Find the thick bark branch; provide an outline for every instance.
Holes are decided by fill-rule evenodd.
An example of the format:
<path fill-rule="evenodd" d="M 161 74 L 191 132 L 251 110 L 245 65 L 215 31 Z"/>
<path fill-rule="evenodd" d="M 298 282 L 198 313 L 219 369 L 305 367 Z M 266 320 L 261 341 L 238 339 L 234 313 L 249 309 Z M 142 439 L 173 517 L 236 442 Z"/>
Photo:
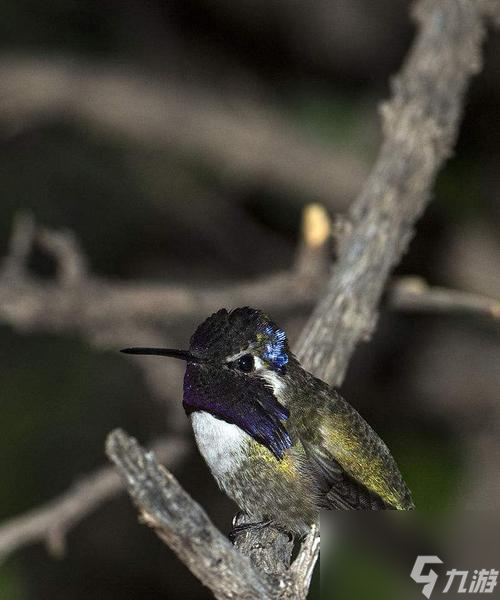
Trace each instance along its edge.
<path fill-rule="evenodd" d="M 386 281 L 394 265 L 399 261 L 413 234 L 413 228 L 430 197 L 430 191 L 438 170 L 452 150 L 463 108 L 466 89 L 470 79 L 480 68 L 480 53 L 484 32 L 480 4 L 464 0 L 423 0 L 416 5 L 415 15 L 420 27 L 418 36 L 400 74 L 393 82 L 393 98 L 382 107 L 384 140 L 378 159 L 360 195 L 353 204 L 350 215 L 353 226 L 350 235 L 343 243 L 335 272 L 328 285 L 328 292 L 316 308 L 298 343 L 300 358 L 314 373 L 326 380 L 339 384 L 342 380 L 354 348 L 360 340 L 369 339 L 376 322 L 378 304 Z"/>
<path fill-rule="evenodd" d="M 296 345 L 296 353 L 304 366 L 320 378 L 340 384 L 357 343 L 369 338 L 375 325 L 378 304 L 391 270 L 403 254 L 413 233 L 413 227 L 429 199 L 431 186 L 438 170 L 450 153 L 457 134 L 467 85 L 472 75 L 479 71 L 483 25 L 482 6 L 465 0 L 423 0 L 416 5 L 415 15 L 419 24 L 419 32 L 401 72 L 393 84 L 393 99 L 383 106 L 384 141 L 372 172 L 350 212 L 351 230 L 342 243 L 338 259 L 325 296 L 318 304 Z M 258 542 L 258 536 L 250 533 L 240 548 L 245 553 Z M 275 553 L 275 561 L 289 563 L 290 555 Z"/>
<path fill-rule="evenodd" d="M 413 234 L 413 227 L 425 206 L 437 171 L 451 151 L 457 132 L 467 84 L 471 76 L 479 70 L 480 46 L 483 37 L 482 10 L 491 11 L 491 3 L 466 0 L 423 0 L 417 6 L 416 14 L 420 27 L 416 41 L 401 74 L 395 82 L 393 99 L 383 109 L 385 139 L 371 175 L 351 210 L 352 230 L 342 243 L 337 265 L 324 298 L 318 305 L 295 349 L 304 366 L 322 378 L 341 382 L 349 359 L 357 343 L 370 335 L 376 320 L 377 305 L 392 267 L 400 258 Z M 194 503 L 169 473 L 158 468 L 152 455 L 143 453 L 139 447 L 122 433 L 113 433 L 108 442 L 108 449 L 141 512 L 201 580 L 207 584 L 218 597 L 225 598 L 235 593 L 252 593 L 254 597 L 305 598 L 318 550 L 318 535 L 314 531 L 303 544 L 297 559 L 289 570 L 291 546 L 278 534 L 272 534 L 270 529 L 258 534 L 247 535 L 240 544 L 241 550 L 252 557 L 251 561 L 240 555 L 210 523 L 199 506 Z M 180 540 L 194 542 L 181 547 Z M 202 540 L 206 543 L 205 550 L 200 549 Z"/>
<path fill-rule="evenodd" d="M 306 597 L 319 549 L 318 529 L 315 525 L 303 545 L 301 553 L 290 569 L 281 569 L 278 573 L 272 568 L 267 572 L 262 567 L 262 560 L 257 568 L 258 556 L 263 550 L 264 538 L 248 557 L 239 552 L 213 524 L 202 508 L 187 494 L 169 471 L 159 465 L 153 453 L 145 451 L 134 439 L 121 430 L 115 430 L 108 435 L 105 452 L 115 465 L 127 489 L 138 509 L 142 522 L 153 528 L 157 534 L 178 556 L 203 583 L 212 590 L 216 598 L 227 600 L 234 598 L 252 600 L 258 598 L 264 600 L 298 600 Z M 283 540 L 277 539 L 287 550 L 291 549 L 286 535 Z M 273 567 L 275 561 L 271 560 L 268 566 Z"/>
<path fill-rule="evenodd" d="M 144 451 L 135 440 L 120 430 L 115 430 L 107 437 L 106 450 L 109 458 L 113 461 L 138 509 L 143 522 L 154 529 L 161 539 L 172 548 L 178 556 L 202 582 L 212 590 L 217 598 L 224 600 L 238 598 L 244 600 L 269 599 L 274 596 L 273 587 L 251 563 L 249 559 L 235 550 L 231 543 L 211 522 L 204 511 L 182 488 L 173 476 L 169 472 L 158 465 L 153 454 Z"/>

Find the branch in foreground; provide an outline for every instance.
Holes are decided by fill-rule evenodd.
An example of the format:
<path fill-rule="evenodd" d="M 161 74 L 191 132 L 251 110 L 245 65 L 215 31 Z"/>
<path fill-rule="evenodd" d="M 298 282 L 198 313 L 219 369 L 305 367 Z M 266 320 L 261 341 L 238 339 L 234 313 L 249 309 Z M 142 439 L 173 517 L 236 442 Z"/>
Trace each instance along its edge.
<path fill-rule="evenodd" d="M 350 210 L 351 231 L 342 244 L 335 269 L 323 298 L 318 304 L 296 345 L 295 351 L 303 366 L 322 379 L 341 385 L 349 361 L 357 344 L 370 336 L 376 321 L 378 304 L 392 267 L 398 262 L 411 238 L 414 225 L 429 199 L 430 189 L 439 168 L 451 151 L 457 133 L 468 81 L 480 68 L 481 44 L 484 34 L 482 4 L 471 3 L 466 0 L 421 0 L 416 6 L 415 14 L 419 24 L 418 34 L 400 75 L 395 81 L 393 100 L 384 106 L 384 140 L 376 163 L 361 193 Z M 240 547 L 245 554 L 260 538 L 252 532 Z M 280 557 L 285 563 L 291 559 L 285 555 Z M 306 549 L 302 547 L 297 561 Z M 313 564 L 318 555 L 310 557 Z"/>
<path fill-rule="evenodd" d="M 424 150 L 428 153 L 424 157 L 416 151 L 416 164 L 412 164 L 413 155 L 411 151 L 404 159 L 409 161 L 409 171 L 406 173 L 399 168 L 392 174 L 396 180 L 385 180 L 385 183 L 390 182 L 391 184 L 385 191 L 388 195 L 387 199 L 375 185 L 374 190 L 375 215 L 383 216 L 385 210 L 389 209 L 389 212 L 395 209 L 394 197 L 401 193 L 406 202 L 413 200 L 421 205 L 426 199 L 422 200 L 421 195 L 425 196 L 427 192 L 426 185 L 421 186 L 422 182 L 409 192 L 405 186 L 406 182 L 405 177 L 409 175 L 417 176 L 420 167 L 426 177 L 432 179 L 432 173 L 445 156 L 437 151 L 434 157 L 433 148 L 432 143 L 430 148 L 426 146 Z M 366 291 L 370 293 L 370 301 L 368 304 L 368 317 L 371 310 L 375 310 L 373 302 L 375 297 L 381 293 L 377 288 L 375 292 L 371 288 L 373 284 L 370 275 L 374 276 L 369 270 L 377 266 L 377 260 L 384 262 L 384 268 L 377 271 L 375 268 L 375 275 L 380 276 L 382 280 L 379 287 L 382 287 L 388 270 L 387 263 L 388 258 L 394 261 L 398 258 L 411 232 L 411 222 L 416 219 L 418 215 L 418 211 L 411 211 L 404 216 L 409 219 L 405 227 L 401 227 L 398 231 L 395 237 L 388 236 L 385 243 L 389 243 L 386 254 L 377 255 L 368 265 L 364 264 L 362 274 L 353 272 L 353 280 L 356 285 L 353 288 L 355 299 Z M 459 2 L 453 2 L 442 2 L 441 8 L 431 2 L 422 3 L 421 13 L 423 24 L 430 28 L 431 23 L 442 22 L 442 27 L 440 32 L 434 31 L 434 36 L 438 34 L 444 37 L 456 34 L 456 22 L 453 27 L 449 27 L 448 19 L 452 18 L 451 22 L 453 25 L 453 19 L 460 18 L 460 11 L 464 9 L 464 5 Z M 297 560 L 291 570 L 298 570 L 298 566 L 294 568 L 295 565 L 301 565 L 306 568 L 301 571 L 305 574 L 303 591 L 307 589 L 311 572 L 317 555 L 317 539 L 314 533 L 303 546 Z M 402 104 L 399 109 L 405 108 L 405 102 L 408 101 L 406 120 L 403 118 L 403 125 L 410 126 L 410 133 L 414 133 L 420 123 L 418 118 L 414 120 L 414 117 L 428 117 L 429 123 L 424 119 L 424 124 L 435 124 L 433 120 L 435 116 L 431 115 L 432 111 L 427 111 L 428 107 L 424 102 L 424 106 L 413 106 L 414 111 L 418 107 L 417 114 L 412 116 L 411 105 L 411 93 L 406 97 L 400 93 L 406 88 L 403 85 L 399 92 L 399 99 Z M 364 240 L 368 243 L 373 243 L 373 236 L 367 236 L 366 228 L 356 229 L 356 221 L 352 233 L 344 243 L 339 262 L 337 272 L 344 270 L 344 277 L 346 267 L 348 260 L 356 250 L 355 246 Z M 337 306 L 330 296 L 330 303 L 324 306 L 325 310 L 334 312 L 337 311 L 341 315 L 343 320 L 336 325 L 342 333 L 342 327 L 348 331 L 352 326 L 352 317 L 364 317 L 358 320 L 369 324 L 371 319 L 366 319 L 367 315 L 363 315 L 349 314 L 353 307 L 343 301 L 346 299 L 339 295 L 340 300 Z M 340 359 L 339 363 L 342 367 L 342 360 L 346 364 L 354 345 L 362 336 L 363 332 L 369 330 L 368 328 L 359 327 L 359 322 L 352 333 L 350 343 L 346 345 L 340 343 L 332 349 L 337 353 Z M 480 26 L 478 22 L 473 21 L 471 29 L 463 39 L 459 37 L 460 42 L 469 47 L 472 52 L 471 56 L 477 55 L 480 36 Z M 466 59 L 463 64 L 458 64 L 461 76 L 462 93 L 465 85 L 464 80 L 474 71 Z M 451 133 L 450 128 L 436 129 L 436 136 L 444 135 L 445 142 L 450 143 L 445 134 L 450 135 L 453 139 L 453 134 L 456 129 L 458 118 L 451 119 Z M 434 102 L 444 102 L 446 99 L 437 94 L 437 99 L 432 85 L 428 85 L 428 89 L 424 89 L 425 93 L 431 92 L 431 98 L 428 98 L 429 102 L 429 106 Z M 419 44 L 416 44 L 413 60 L 414 64 L 413 68 L 418 71 L 416 67 L 422 67 L 424 63 L 418 60 L 419 54 L 424 52 L 426 48 L 419 48 Z M 259 563 L 266 564 L 266 561 L 273 552 L 273 548 L 270 544 L 261 554 L 261 556 L 255 555 Z M 358 199 L 357 210 L 352 210 L 355 216 L 357 211 L 362 218 L 367 220 L 370 215 L 370 211 L 365 209 L 362 202 Z M 251 536 L 246 536 L 249 538 L 243 545 L 243 549 L 246 551 L 253 547 L 257 543 L 262 544 L 262 539 L 251 540 Z M 374 174 L 365 194 L 365 201 L 369 190 L 378 180 L 378 185 L 384 182 L 383 178 L 377 179 Z M 469 13 L 463 13 L 467 18 L 462 26 L 467 27 L 467 22 L 470 21 L 470 10 L 479 10 L 479 2 L 475 8 L 470 6 L 466 9 Z M 447 70 L 457 67 L 456 61 L 450 60 L 449 65 L 446 61 L 440 66 Z M 389 138 L 393 137 L 392 141 L 393 148 L 398 145 L 393 143 L 398 140 L 398 136 L 389 130 Z M 391 174 L 391 160 L 383 165 Z M 434 13 L 427 15 L 423 14 L 425 8 L 433 9 Z M 429 167 L 424 159 L 429 159 L 431 163 L 436 159 L 436 165 Z M 325 354 L 325 347 L 316 349 L 318 355 Z M 285 551 L 281 554 L 285 564 L 287 559 L 286 555 L 287 549 L 284 544 Z M 396 164 L 399 158 L 396 152 L 391 158 Z M 359 278 L 364 279 L 365 290 L 359 284 Z M 381 252 L 380 245 L 374 244 L 373 249 Z M 462 94 L 457 99 L 459 109 L 461 106 Z M 435 71 L 433 71 L 431 80 L 439 74 Z M 381 233 L 386 236 L 386 230 L 382 228 Z M 345 295 L 345 289 L 341 288 L 340 293 Z M 411 186 L 419 182 L 410 181 Z M 374 223 L 378 223 L 381 219 L 375 219 Z M 420 43 L 425 37 L 422 33 Z M 466 58 L 463 52 L 461 55 L 462 59 Z M 341 379 L 342 370 L 337 378 Z M 380 156 L 384 156 L 384 147 Z M 404 128 L 399 132 L 401 136 L 406 134 L 401 134 Z M 402 115 L 405 115 L 405 111 L 401 110 Z M 406 205 L 402 207 L 406 210 L 408 208 Z M 388 202 L 387 206 L 384 205 L 384 201 Z M 399 182 L 400 188 L 395 184 Z M 356 232 L 358 235 L 357 239 L 355 236 Z M 395 99 L 394 104 L 398 105 Z M 346 250 L 350 248 L 350 253 Z M 465 32 L 461 31 L 460 35 Z M 428 36 L 430 31 L 427 31 Z M 451 59 L 455 58 L 452 55 Z M 386 160 L 389 157 L 385 156 Z M 267 536 L 267 533 L 262 534 Z M 457 107 L 455 102 L 454 106 Z M 395 222 L 400 223 L 400 221 Z"/>
<path fill-rule="evenodd" d="M 10 520 L 0 526 L 0 563 L 19 548 L 28 544 L 41 541 L 46 543 L 49 550 L 54 556 L 61 556 L 64 551 L 66 534 L 87 516 L 104 503 L 117 496 L 124 488 L 123 484 L 115 470 L 111 467 L 105 467 L 82 479 L 64 494 L 58 498 L 19 517 Z M 189 445 L 186 439 L 173 436 L 168 441 L 155 443 L 153 448 L 159 459 L 165 461 L 172 467 L 179 463 L 187 453 Z"/>
<path fill-rule="evenodd" d="M 383 108 L 385 139 L 376 164 L 361 194 L 352 207 L 351 214 L 353 229 L 342 245 L 337 266 L 324 298 L 317 306 L 297 345 L 296 351 L 304 366 L 323 379 L 342 381 L 348 362 L 357 343 L 371 334 L 375 323 L 378 303 L 391 269 L 403 253 L 412 235 L 413 226 L 429 199 L 429 193 L 437 171 L 451 151 L 457 132 L 467 84 L 480 65 L 480 47 L 483 36 L 481 5 L 462 0 L 423 0 L 418 4 L 416 13 L 420 26 L 419 33 L 401 74 L 394 84 L 394 99 Z M 278 558 L 285 566 L 290 560 L 289 548 L 282 545 L 273 547 L 265 544 L 257 563 L 266 564 L 279 554 Z M 269 535 L 269 528 L 263 532 L 247 534 L 240 547 L 245 554 L 252 554 L 252 549 Z M 318 556 L 303 544 L 298 559 L 313 566 Z"/>
<path fill-rule="evenodd" d="M 137 506 L 144 523 L 153 528 L 161 539 L 170 546 L 179 557 L 202 582 L 212 590 L 217 598 L 227 600 L 237 598 L 252 600 L 256 598 L 269 599 L 273 597 L 273 587 L 251 563 L 248 558 L 237 552 L 228 539 L 213 525 L 204 511 L 181 487 L 174 477 L 167 471 L 159 466 L 152 453 L 145 452 L 135 441 L 120 430 L 115 430 L 107 437 L 106 450 L 108 457 L 114 462 L 129 492 Z"/>
<path fill-rule="evenodd" d="M 255 566 L 251 560 L 236 549 L 229 541 L 212 523 L 202 508 L 183 489 L 170 472 L 158 465 L 153 452 L 147 452 L 131 437 L 121 430 L 115 430 L 108 435 L 105 452 L 115 465 L 129 493 L 137 506 L 142 521 L 154 529 L 159 537 L 174 550 L 177 555 L 204 584 L 211 589 L 217 599 L 226 600 L 237 598 L 244 600 L 301 600 L 306 597 L 319 548 L 318 528 L 315 524 L 303 545 L 302 552 L 289 570 L 267 574 Z M 261 545 L 254 550 L 263 550 Z"/>

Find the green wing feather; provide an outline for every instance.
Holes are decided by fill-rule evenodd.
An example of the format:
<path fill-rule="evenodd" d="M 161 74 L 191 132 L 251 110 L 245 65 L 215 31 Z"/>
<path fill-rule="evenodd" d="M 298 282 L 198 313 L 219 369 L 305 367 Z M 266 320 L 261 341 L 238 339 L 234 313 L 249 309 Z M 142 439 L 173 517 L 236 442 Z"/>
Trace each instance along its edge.
<path fill-rule="evenodd" d="M 314 400 L 314 414 L 317 418 L 306 419 L 304 414 L 298 421 L 299 435 L 307 452 L 321 468 L 322 472 L 331 474 L 332 487 L 338 480 L 339 466 L 355 482 L 378 497 L 390 508 L 401 510 L 412 510 L 414 506 L 410 492 L 403 479 L 398 467 L 387 446 L 354 408 L 349 404 L 332 388 L 316 379 L 316 384 L 321 383 L 321 389 L 317 389 Z"/>
<path fill-rule="evenodd" d="M 320 433 L 322 440 L 321 446 L 324 452 L 336 461 L 348 475 L 367 489 L 376 494 L 387 504 L 396 509 L 407 510 L 414 508 L 411 494 L 404 481 L 398 467 L 387 446 L 359 414 L 346 402 L 339 396 L 332 407 L 330 418 L 326 419 L 320 427 Z"/>

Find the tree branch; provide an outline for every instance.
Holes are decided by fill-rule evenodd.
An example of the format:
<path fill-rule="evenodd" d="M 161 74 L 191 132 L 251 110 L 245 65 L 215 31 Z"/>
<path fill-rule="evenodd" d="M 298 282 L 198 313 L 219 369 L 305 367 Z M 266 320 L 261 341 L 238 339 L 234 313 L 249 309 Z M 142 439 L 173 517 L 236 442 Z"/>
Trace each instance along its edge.
<path fill-rule="evenodd" d="M 305 367 L 322 378 L 341 382 L 349 359 L 357 343 L 369 336 L 375 325 L 377 306 L 391 268 L 400 258 L 412 236 L 414 224 L 424 208 L 437 171 L 451 151 L 457 133 L 467 82 L 479 70 L 480 46 L 483 37 L 482 10 L 491 12 L 491 3 L 462 0 L 422 0 L 415 11 L 420 26 L 417 38 L 400 76 L 395 82 L 393 99 L 383 108 L 384 140 L 379 157 L 363 191 L 351 209 L 352 229 L 341 244 L 338 261 L 324 298 L 318 305 L 295 349 Z M 113 433 L 108 442 L 108 452 L 119 467 L 123 478 L 140 509 L 190 568 L 219 598 L 238 589 L 240 576 L 242 589 L 262 598 L 269 597 L 269 581 L 273 586 L 272 592 L 278 598 L 305 598 L 318 551 L 318 534 L 313 530 L 301 547 L 298 557 L 289 569 L 291 546 L 278 534 L 271 534 L 271 529 L 243 536 L 239 548 L 253 559 L 248 561 L 226 542 L 224 536 L 212 527 L 203 512 L 182 489 L 169 473 L 158 468 L 152 455 L 147 455 L 123 433 Z M 179 546 L 181 540 L 194 540 L 194 545 Z M 206 540 L 206 552 L 201 550 L 199 540 Z M 142 305 L 143 297 L 134 304 Z"/>
<path fill-rule="evenodd" d="M 413 227 L 429 199 L 431 186 L 439 168 L 450 153 L 457 134 L 467 85 L 472 75 L 479 72 L 481 45 L 484 35 L 482 5 L 462 0 L 422 0 L 416 4 L 414 13 L 419 25 L 418 34 L 400 75 L 393 81 L 393 99 L 382 107 L 384 139 L 377 161 L 360 195 L 354 203 L 350 213 L 351 230 L 342 242 L 337 262 L 326 293 L 317 306 L 296 345 L 296 353 L 304 367 L 320 378 L 340 384 L 357 343 L 369 339 L 376 322 L 378 304 L 391 269 L 400 259 L 413 233 Z M 241 550 L 246 553 L 258 540 L 258 534 L 247 534 Z M 281 555 L 285 565 L 291 556 Z M 308 550 L 303 547 L 296 561 Z M 317 555 L 312 555 L 311 562 L 315 562 Z"/>
<path fill-rule="evenodd" d="M 382 106 L 384 140 L 376 163 L 361 193 L 350 210 L 350 219 L 353 224 L 352 231 L 343 243 L 335 272 L 328 285 L 328 291 L 316 308 L 298 343 L 300 358 L 313 372 L 326 380 L 339 384 L 342 380 L 354 348 L 359 341 L 369 339 L 377 321 L 377 307 L 386 281 L 394 265 L 399 261 L 413 234 L 413 227 L 430 198 L 430 191 L 438 170 L 452 151 L 464 103 L 465 92 L 470 79 L 480 68 L 480 53 L 484 30 L 480 4 L 464 0 L 421 0 L 415 7 L 414 14 L 419 25 L 419 33 L 400 74 L 393 82 L 393 98 Z"/>
<path fill-rule="evenodd" d="M 270 311 L 283 309 L 292 311 L 309 307 L 314 303 L 328 273 L 326 256 L 330 227 L 325 214 L 321 223 L 310 224 L 305 231 L 298 249 L 296 263 L 290 270 L 266 275 L 253 281 L 241 281 L 215 287 L 107 281 L 87 273 L 86 259 L 71 233 L 36 228 L 33 219 L 22 214 L 17 220 L 11 239 L 11 250 L 0 270 L 0 320 L 22 330 L 77 331 L 87 340 L 98 345 L 101 340 L 107 340 L 107 345 L 123 342 L 131 326 L 151 329 L 159 324 L 177 323 L 184 318 L 202 318 L 224 305 L 254 305 Z M 27 273 L 26 262 L 35 241 L 56 258 L 58 274 L 54 281 L 39 280 Z M 121 335 L 107 336 L 109 331 L 121 332 Z M 304 221 L 310 220 L 306 207 Z"/>
<path fill-rule="evenodd" d="M 323 218 L 317 219 L 318 209 L 313 206 L 304 210 L 302 237 L 297 250 L 295 264 L 287 271 L 266 275 L 254 281 L 244 281 L 209 288 L 179 284 L 153 284 L 146 282 L 118 282 L 102 279 L 88 272 L 86 258 L 70 231 L 53 231 L 35 226 L 33 218 L 28 215 L 21 215 L 16 219 L 8 253 L 0 269 L 0 320 L 20 331 L 44 331 L 77 333 L 91 345 L 98 348 L 115 348 L 132 340 L 137 344 L 174 345 L 167 337 L 173 323 L 177 326 L 182 318 L 196 322 L 222 306 L 254 304 L 272 312 L 279 309 L 291 312 L 311 306 L 325 282 L 329 267 L 327 259 L 330 225 L 324 209 L 320 210 Z M 161 365 L 153 361 L 138 361 L 154 397 L 162 401 L 168 399 L 173 382 L 178 381 L 182 365 L 174 361 Z M 27 264 L 35 243 L 54 257 L 57 267 L 56 279 L 50 281 L 37 279 L 28 271 Z M 181 410 L 173 408 L 173 419 L 178 429 L 188 426 Z M 311 218 L 311 209 L 316 218 Z"/>
<path fill-rule="evenodd" d="M 160 284 L 107 281 L 88 272 L 86 258 L 71 232 L 54 231 L 37 227 L 30 215 L 19 215 L 11 237 L 10 250 L 0 270 L 0 320 L 22 331 L 62 331 L 78 332 L 90 343 L 98 347 L 112 347 L 138 337 L 153 340 L 155 328 L 184 319 L 198 320 L 222 306 L 252 305 L 273 313 L 277 310 L 296 311 L 312 307 L 323 287 L 329 271 L 327 247 L 333 228 L 322 208 L 314 205 L 305 210 L 303 233 L 295 262 L 290 270 L 263 276 L 253 281 L 242 281 L 210 288 L 181 284 Z M 390 285 L 386 299 L 390 308 L 406 311 L 471 313 L 496 316 L 498 301 L 458 291 L 428 287 L 420 278 L 405 278 Z M 56 258 L 58 275 L 54 281 L 42 281 L 27 273 L 26 263 L 35 241 Z"/>
<path fill-rule="evenodd" d="M 64 494 L 58 498 L 27 513 L 4 523 L 0 527 L 0 563 L 19 548 L 28 544 L 41 541 L 45 542 L 51 554 L 61 556 L 64 552 L 66 534 L 75 526 L 104 503 L 115 497 L 124 490 L 123 484 L 113 467 L 104 467 L 83 478 Z M 154 450 L 160 460 L 165 460 L 171 468 L 178 464 L 187 453 L 189 445 L 186 439 L 178 436 L 171 436 L 168 441 L 158 442 L 153 445 Z"/>
<path fill-rule="evenodd" d="M 202 582 L 212 590 L 217 598 L 224 600 L 238 598 L 250 600 L 257 598 L 269 599 L 273 597 L 273 587 L 250 562 L 247 557 L 236 551 L 230 542 L 212 523 L 204 511 L 182 488 L 173 476 L 166 470 L 159 466 L 152 453 L 145 452 L 135 441 L 120 430 L 115 430 L 107 437 L 106 450 L 109 458 L 113 461 L 138 509 L 143 522 L 154 529 L 160 538 L 173 549 L 178 556 Z"/>
<path fill-rule="evenodd" d="M 33 217 L 27 213 L 20 213 L 16 216 L 12 234 L 10 238 L 7 256 L 3 261 L 2 270 L 3 278 L 10 281 L 24 278 L 26 274 L 26 266 L 35 238 L 35 225 Z"/>
<path fill-rule="evenodd" d="M 464 0 L 424 0 L 418 4 L 415 13 L 420 26 L 419 33 L 401 74 L 394 82 L 394 98 L 382 108 L 385 139 L 378 159 L 365 187 L 351 209 L 352 231 L 342 244 L 337 265 L 326 294 L 315 310 L 296 347 L 296 351 L 304 366 L 322 378 L 341 382 L 350 357 L 357 343 L 369 337 L 375 324 L 378 303 L 391 269 L 403 253 L 412 235 L 413 225 L 425 207 L 437 171 L 451 151 L 457 132 L 467 84 L 471 76 L 479 70 L 483 25 L 479 6 Z M 278 564 L 278 573 L 289 562 L 291 550 L 278 536 L 275 545 L 269 529 L 261 533 L 249 533 L 238 546 L 244 553 L 250 555 L 258 565 Z M 317 558 L 317 534 L 313 531 L 307 543 L 303 545 L 295 562 L 310 573 Z M 306 597 L 309 579 L 306 575 L 304 585 L 296 597 Z M 255 554 L 255 545 L 261 544 L 260 556 Z M 217 585 L 213 590 L 217 596 Z"/>
<path fill-rule="evenodd" d="M 500 300 L 483 296 L 478 294 L 449 289 L 441 287 L 430 287 L 421 277 L 403 277 L 393 283 L 389 288 L 387 296 L 387 302 L 391 308 L 408 312 L 424 312 L 478 316 L 500 321 Z"/>
<path fill-rule="evenodd" d="M 272 189 L 319 200 L 339 208 L 346 206 L 359 190 L 358 184 L 366 175 L 368 167 L 350 153 L 315 142 L 294 128 L 277 111 L 249 102 L 247 98 L 231 96 L 221 99 L 205 90 L 166 85 L 159 79 L 155 82 L 131 71 L 87 63 L 77 59 L 38 58 L 4 55 L 0 57 L 0 78 L 2 85 L 0 112 L 9 128 L 20 128 L 37 120 L 56 117 L 72 118 L 89 129 L 123 136 L 135 143 L 171 148 L 175 152 L 200 158 L 226 175 L 242 183 L 258 181 Z"/>

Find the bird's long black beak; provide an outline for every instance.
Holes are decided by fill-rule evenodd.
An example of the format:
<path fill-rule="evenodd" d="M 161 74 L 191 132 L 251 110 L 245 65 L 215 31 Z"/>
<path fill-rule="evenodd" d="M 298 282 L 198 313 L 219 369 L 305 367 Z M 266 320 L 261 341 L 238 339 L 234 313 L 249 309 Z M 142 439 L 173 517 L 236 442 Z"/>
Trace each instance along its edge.
<path fill-rule="evenodd" d="M 126 348 L 121 350 L 122 353 L 130 354 L 143 355 L 154 355 L 171 357 L 176 358 L 190 362 L 196 362 L 199 360 L 187 350 L 159 348 L 137 347 L 132 347 L 130 348 Z"/>

